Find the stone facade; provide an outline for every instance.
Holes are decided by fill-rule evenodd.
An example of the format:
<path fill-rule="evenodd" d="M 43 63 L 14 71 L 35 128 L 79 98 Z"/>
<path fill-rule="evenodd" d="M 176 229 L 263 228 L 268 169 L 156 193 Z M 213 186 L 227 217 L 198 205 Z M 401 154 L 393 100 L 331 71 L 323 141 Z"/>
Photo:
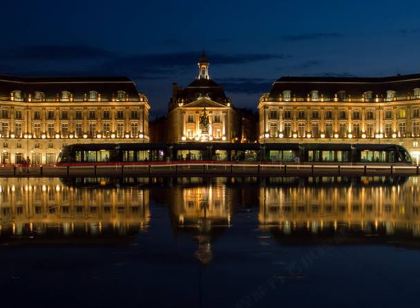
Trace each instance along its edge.
<path fill-rule="evenodd" d="M 148 118 L 150 106 L 146 96 L 139 94 L 133 81 L 123 78 L 20 78 L 2 77 L 0 81 L 0 134 L 1 164 L 19 163 L 24 159 L 29 158 L 33 164 L 54 164 L 63 145 L 81 143 L 91 143 L 148 142 L 149 138 Z"/>
<path fill-rule="evenodd" d="M 259 142 L 264 143 L 276 142 L 315 143 L 389 143 L 402 145 L 408 149 L 416 162 L 420 160 L 420 75 L 409 75 L 380 78 L 347 78 L 285 77 L 281 78 L 274 83 L 270 93 L 263 94 L 258 102 L 259 120 Z"/>
<path fill-rule="evenodd" d="M 198 77 L 187 88 L 182 88 L 175 84 L 173 87 L 173 94 L 169 104 L 168 123 L 168 141 L 176 143 L 181 142 L 234 142 L 238 140 L 238 128 L 235 110 L 230 99 L 226 97 L 223 88 L 211 79 L 209 75 L 209 63 L 204 53 L 200 58 L 198 63 L 199 71 Z"/>

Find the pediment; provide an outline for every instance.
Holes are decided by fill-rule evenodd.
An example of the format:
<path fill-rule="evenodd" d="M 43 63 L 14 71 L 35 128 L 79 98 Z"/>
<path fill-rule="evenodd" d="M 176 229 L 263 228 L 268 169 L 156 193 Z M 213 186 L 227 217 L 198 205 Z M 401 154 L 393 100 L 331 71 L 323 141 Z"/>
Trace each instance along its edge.
<path fill-rule="evenodd" d="M 224 107 L 228 107 L 224 104 L 219 103 L 207 98 L 198 98 L 198 99 L 189 103 L 184 105 L 186 107 L 195 107 L 204 108 L 219 107 L 217 108 Z"/>

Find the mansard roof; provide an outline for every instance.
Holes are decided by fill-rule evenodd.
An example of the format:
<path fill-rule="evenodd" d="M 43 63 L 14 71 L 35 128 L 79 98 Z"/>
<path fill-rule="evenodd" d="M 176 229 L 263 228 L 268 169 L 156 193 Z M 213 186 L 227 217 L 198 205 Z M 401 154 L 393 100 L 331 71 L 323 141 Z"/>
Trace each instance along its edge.
<path fill-rule="evenodd" d="M 70 92 L 74 101 L 82 101 L 90 91 L 98 92 L 101 96 L 101 101 L 110 101 L 116 96 L 119 91 L 124 91 L 128 100 L 135 101 L 139 101 L 139 94 L 134 81 L 124 77 L 27 77 L 5 76 L 0 76 L 0 100 L 9 100 L 13 91 L 21 91 L 23 100 L 27 100 L 29 95 L 34 96 L 35 92 L 42 92 L 46 101 L 55 100 L 60 97 L 62 92 L 66 91 Z"/>
<path fill-rule="evenodd" d="M 207 97 L 213 101 L 221 104 L 226 105 L 230 102 L 229 98 L 225 95 L 224 88 L 211 79 L 196 79 L 187 86 L 188 87 L 183 88 L 176 86 L 174 88 L 174 92 L 171 101 L 172 104 L 179 103 L 183 103 L 184 106 L 192 103 L 203 97 Z"/>
<path fill-rule="evenodd" d="M 283 91 L 291 91 L 291 97 L 304 98 L 315 90 L 325 97 L 333 97 L 340 92 L 355 98 L 362 97 L 364 93 L 369 92 L 375 97 L 383 98 L 387 96 L 387 91 L 395 91 L 395 97 L 413 97 L 413 90 L 420 87 L 420 74 L 415 74 L 411 75 L 402 75 L 383 77 L 282 77 L 274 82 L 269 95 L 272 98 L 276 98 L 283 94 Z"/>

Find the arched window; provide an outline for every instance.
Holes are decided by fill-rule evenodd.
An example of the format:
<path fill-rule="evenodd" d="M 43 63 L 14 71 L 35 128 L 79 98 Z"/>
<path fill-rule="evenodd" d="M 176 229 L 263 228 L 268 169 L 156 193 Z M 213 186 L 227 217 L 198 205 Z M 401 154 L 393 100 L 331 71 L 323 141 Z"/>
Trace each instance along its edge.
<path fill-rule="evenodd" d="M 21 90 L 15 90 L 11 92 L 11 100 L 14 101 L 23 101 L 23 94 Z"/>
<path fill-rule="evenodd" d="M 44 101 L 45 99 L 45 93 L 40 91 L 35 91 L 34 93 L 33 100 L 38 101 Z"/>
<path fill-rule="evenodd" d="M 337 94 L 337 96 L 338 100 L 343 101 L 345 101 L 346 97 L 346 91 L 342 90 L 341 92 L 340 90 Z"/>
<path fill-rule="evenodd" d="M 319 99 L 319 91 L 317 90 L 312 90 L 311 93 L 311 101 L 318 101 Z"/>
<path fill-rule="evenodd" d="M 396 91 L 392 90 L 387 90 L 386 93 L 386 97 L 387 101 L 393 101 L 396 95 Z"/>
<path fill-rule="evenodd" d="M 127 99 L 127 93 L 125 91 L 121 90 L 117 91 L 117 101 L 126 101 Z"/>
<path fill-rule="evenodd" d="M 67 91 L 63 91 L 61 92 L 61 96 L 60 100 L 63 101 L 71 101 L 72 96 L 71 92 Z"/>
<path fill-rule="evenodd" d="M 373 92 L 371 91 L 365 91 L 363 94 L 363 99 L 366 101 L 371 101 L 373 98 Z"/>
<path fill-rule="evenodd" d="M 281 93 L 283 93 L 283 100 L 286 101 L 290 101 L 291 99 L 291 91 L 289 90 L 285 90 Z"/>
<path fill-rule="evenodd" d="M 98 92 L 96 91 L 89 91 L 88 100 L 91 101 L 98 101 Z"/>

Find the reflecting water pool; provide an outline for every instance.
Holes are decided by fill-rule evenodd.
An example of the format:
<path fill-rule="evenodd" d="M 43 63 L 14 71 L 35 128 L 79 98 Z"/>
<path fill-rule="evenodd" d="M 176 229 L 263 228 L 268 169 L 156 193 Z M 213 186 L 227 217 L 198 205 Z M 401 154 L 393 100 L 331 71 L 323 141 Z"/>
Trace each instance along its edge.
<path fill-rule="evenodd" d="M 78 178 L 71 179 L 47 178 L 0 178 L 0 284 L 2 307 L 76 307 L 244 307 L 315 306 L 334 307 L 375 306 L 390 307 L 418 304 L 417 291 L 420 281 L 420 190 L 418 177 L 357 177 L 261 178 L 244 177 L 240 178 Z"/>

